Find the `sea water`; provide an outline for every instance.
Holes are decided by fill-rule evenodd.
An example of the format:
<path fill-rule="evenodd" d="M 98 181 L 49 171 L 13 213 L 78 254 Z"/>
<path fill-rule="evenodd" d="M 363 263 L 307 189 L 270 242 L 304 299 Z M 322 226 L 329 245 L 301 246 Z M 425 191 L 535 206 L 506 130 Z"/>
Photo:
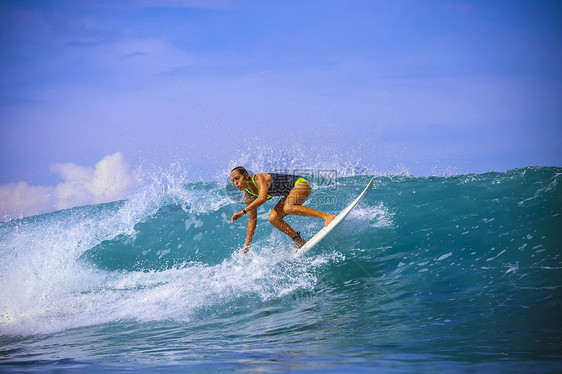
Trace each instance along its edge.
<path fill-rule="evenodd" d="M 246 216 L 232 224 L 229 218 L 244 205 L 233 201 L 222 183 L 208 182 L 169 184 L 118 202 L 82 207 L 0 223 L 0 371 L 35 371 L 266 372 L 562 372 L 562 168 L 530 167 L 506 172 L 442 177 L 378 176 L 364 200 L 322 244 L 300 258 L 291 255 L 291 240 L 271 227 L 266 217 L 276 202 L 268 202 L 258 211 L 258 224 L 251 252 L 244 254 L 240 252 L 246 233 Z M 332 186 L 315 186 L 307 205 L 336 214 L 354 199 L 370 179 L 369 175 L 340 178 Z M 308 239 L 324 225 L 319 219 L 290 216 L 286 220 Z"/>

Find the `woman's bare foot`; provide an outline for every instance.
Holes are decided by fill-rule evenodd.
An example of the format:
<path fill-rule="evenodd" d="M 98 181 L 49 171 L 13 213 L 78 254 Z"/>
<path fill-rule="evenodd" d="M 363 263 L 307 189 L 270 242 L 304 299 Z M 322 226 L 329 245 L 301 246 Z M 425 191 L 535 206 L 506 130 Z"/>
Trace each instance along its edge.
<path fill-rule="evenodd" d="M 327 218 L 325 218 L 325 227 L 329 225 L 336 217 L 335 215 L 330 214 L 329 213 Z"/>

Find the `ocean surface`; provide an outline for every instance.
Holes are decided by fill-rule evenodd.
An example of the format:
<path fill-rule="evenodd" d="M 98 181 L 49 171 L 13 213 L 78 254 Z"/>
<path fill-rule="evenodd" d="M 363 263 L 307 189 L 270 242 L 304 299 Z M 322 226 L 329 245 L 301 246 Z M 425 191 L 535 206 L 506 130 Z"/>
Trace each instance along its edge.
<path fill-rule="evenodd" d="M 246 233 L 247 216 L 231 224 L 230 217 L 244 206 L 232 200 L 232 190 L 217 182 L 162 183 L 125 201 L 82 207 L 0 223 L 0 372 L 140 372 L 375 372 L 388 373 L 417 372 L 562 372 L 562 167 L 531 167 L 504 172 L 440 177 L 378 176 L 364 200 L 321 245 L 300 258 L 291 255 L 291 239 L 276 231 L 266 219 L 275 202 L 268 202 L 259 211 L 258 225 L 251 253 L 240 254 Z M 307 205 L 336 214 L 353 200 L 369 181 L 370 175 L 359 175 L 316 184 Z M 324 225 L 319 219 L 290 216 L 286 220 L 308 239 Z"/>

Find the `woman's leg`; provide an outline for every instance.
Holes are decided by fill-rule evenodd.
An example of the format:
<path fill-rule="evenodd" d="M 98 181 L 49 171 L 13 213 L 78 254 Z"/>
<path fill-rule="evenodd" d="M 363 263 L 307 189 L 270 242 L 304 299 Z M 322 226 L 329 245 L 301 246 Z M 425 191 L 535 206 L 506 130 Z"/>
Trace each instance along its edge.
<path fill-rule="evenodd" d="M 287 215 L 283 209 L 285 202 L 285 198 L 279 201 L 276 205 L 272 211 L 269 216 L 269 220 L 272 225 L 281 231 L 287 234 L 289 237 L 294 238 L 297 234 L 288 223 L 282 219 Z M 295 242 L 295 247 L 299 248 L 307 242 L 304 239 L 300 238 Z"/>
<path fill-rule="evenodd" d="M 282 219 L 288 214 L 283 211 L 283 207 L 285 202 L 285 197 L 276 204 L 274 208 L 271 212 L 268 218 L 270 223 L 279 230 L 285 233 L 291 237 L 294 237 L 297 233 Z"/>
<path fill-rule="evenodd" d="M 325 227 L 336 217 L 334 215 L 322 212 L 306 206 L 302 205 L 310 194 L 311 192 L 311 187 L 308 182 L 302 181 L 295 186 L 284 201 L 283 209 L 284 215 L 290 214 L 302 216 L 306 216 L 320 218 L 325 220 Z"/>

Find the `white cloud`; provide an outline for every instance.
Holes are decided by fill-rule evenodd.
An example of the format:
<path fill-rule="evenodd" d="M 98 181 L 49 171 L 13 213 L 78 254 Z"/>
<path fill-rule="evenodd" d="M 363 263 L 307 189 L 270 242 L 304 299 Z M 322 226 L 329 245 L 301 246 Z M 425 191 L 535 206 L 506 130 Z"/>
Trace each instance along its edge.
<path fill-rule="evenodd" d="M 23 217 L 78 206 L 101 203 L 125 199 L 138 180 L 138 172 L 128 166 L 122 153 L 117 153 L 106 156 L 93 167 L 81 166 L 73 163 L 53 164 L 49 169 L 60 176 L 63 181 L 55 186 L 31 186 L 24 182 L 13 183 L 0 186 L 0 220 L 4 220 Z"/>

